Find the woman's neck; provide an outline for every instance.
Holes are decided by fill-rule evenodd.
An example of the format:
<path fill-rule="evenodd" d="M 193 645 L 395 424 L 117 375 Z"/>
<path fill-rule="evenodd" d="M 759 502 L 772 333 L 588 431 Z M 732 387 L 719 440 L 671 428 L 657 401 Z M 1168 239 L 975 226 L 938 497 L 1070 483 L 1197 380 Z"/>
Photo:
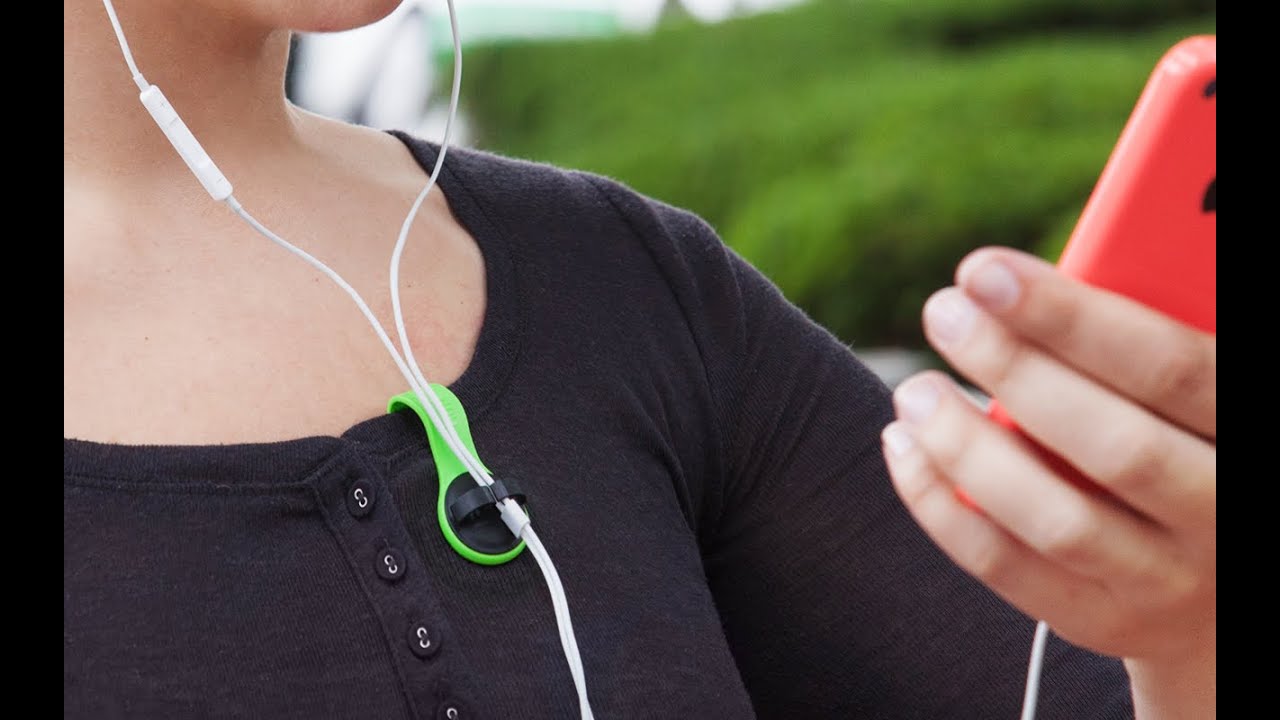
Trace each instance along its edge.
<path fill-rule="evenodd" d="M 138 68 L 148 82 L 159 86 L 212 158 L 234 183 L 234 171 L 297 147 L 296 112 L 284 96 L 283 81 L 288 55 L 288 32 L 253 28 L 241 18 L 233 20 L 192 1 L 151 0 L 139 3 L 119 3 L 118 16 Z M 64 0 L 64 175 L 69 191 L 76 186 L 123 196 L 144 188 L 150 198 L 167 187 L 186 194 L 197 184 L 143 107 L 104 7 L 96 1 Z"/>

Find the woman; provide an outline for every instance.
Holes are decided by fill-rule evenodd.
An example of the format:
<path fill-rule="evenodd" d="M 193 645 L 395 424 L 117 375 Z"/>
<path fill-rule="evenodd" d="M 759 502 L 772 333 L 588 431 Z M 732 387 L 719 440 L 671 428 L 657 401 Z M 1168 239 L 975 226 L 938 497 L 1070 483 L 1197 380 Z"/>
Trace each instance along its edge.
<path fill-rule="evenodd" d="M 519 485 L 564 584 L 593 711 L 601 717 L 1012 718 L 1021 706 L 1034 617 L 1058 631 L 1047 650 L 1037 717 L 1212 717 L 1215 691 L 1215 339 L 1060 277 L 1042 262 L 1001 248 L 975 252 L 924 310 L 927 336 L 956 367 L 1115 495 L 1081 493 L 1054 477 L 936 373 L 906 381 L 895 397 L 834 337 L 807 319 L 695 217 L 598 177 L 455 148 L 411 229 L 400 275 L 409 340 L 426 375 L 458 396 L 486 467 Z M 438 523 L 437 468 L 421 421 L 410 412 L 384 412 L 406 384 L 354 304 L 313 268 L 273 246 L 208 198 L 139 104 L 101 4 L 64 0 L 64 599 L 64 699 L 67 717 L 554 718 L 580 712 L 543 577 L 530 557 L 490 567 L 456 553 Z M 282 93 L 289 31 L 341 31 L 380 19 L 397 5 L 390 0 L 302 3 L 279 0 L 161 0 L 118 4 L 139 67 L 169 98 L 256 218 L 325 262 L 357 289 L 393 337 L 387 265 L 403 218 L 434 164 L 438 147 L 406 135 L 345 125 L 292 108 Z M 1120 453 L 1093 429 L 1125 427 Z M 956 501 L 954 482 L 985 510 L 977 513 Z"/>

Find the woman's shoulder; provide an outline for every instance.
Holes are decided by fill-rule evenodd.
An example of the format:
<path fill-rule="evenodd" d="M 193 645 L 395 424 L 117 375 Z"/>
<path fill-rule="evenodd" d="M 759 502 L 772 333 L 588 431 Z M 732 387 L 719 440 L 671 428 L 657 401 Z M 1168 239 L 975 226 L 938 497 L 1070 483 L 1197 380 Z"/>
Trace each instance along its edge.
<path fill-rule="evenodd" d="M 502 215 L 548 229 L 568 224 L 588 232 L 602 230 L 604 225 L 620 222 L 625 229 L 647 243 L 694 237 L 719 243 L 719 239 L 714 230 L 694 212 L 638 191 L 622 180 L 592 171 L 508 155 L 480 148 L 451 146 L 446 149 L 442 176 L 446 173 L 456 188 L 472 195 L 490 216 Z M 391 133 L 403 142 L 427 173 L 433 170 L 440 151 L 439 143 L 393 129 Z"/>

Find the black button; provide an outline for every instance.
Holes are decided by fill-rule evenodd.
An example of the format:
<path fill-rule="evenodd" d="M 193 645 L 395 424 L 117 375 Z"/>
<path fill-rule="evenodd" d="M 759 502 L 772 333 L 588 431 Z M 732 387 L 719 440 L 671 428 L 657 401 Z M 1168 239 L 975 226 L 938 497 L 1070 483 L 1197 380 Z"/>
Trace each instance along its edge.
<path fill-rule="evenodd" d="M 351 485 L 346 496 L 347 506 L 351 514 L 357 517 L 363 517 L 369 514 L 372 510 L 376 496 L 373 484 L 367 480 L 360 479 Z"/>
<path fill-rule="evenodd" d="M 376 569 L 379 576 L 388 581 L 397 581 L 403 577 L 406 569 L 406 564 L 403 554 L 393 547 L 387 547 L 380 551 L 377 556 Z"/>
<path fill-rule="evenodd" d="M 408 637 L 409 647 L 414 654 L 421 658 L 429 658 L 438 652 L 440 647 L 440 639 L 437 633 L 422 623 L 415 623 L 410 626 Z"/>
<path fill-rule="evenodd" d="M 441 705 L 438 715 L 439 720 L 461 720 L 461 714 L 459 708 L 447 701 Z"/>

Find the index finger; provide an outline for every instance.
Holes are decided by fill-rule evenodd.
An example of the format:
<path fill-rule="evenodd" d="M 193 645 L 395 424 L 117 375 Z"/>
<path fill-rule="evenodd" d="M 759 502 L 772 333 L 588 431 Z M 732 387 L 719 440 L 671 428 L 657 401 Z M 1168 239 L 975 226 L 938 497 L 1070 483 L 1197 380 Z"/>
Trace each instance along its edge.
<path fill-rule="evenodd" d="M 1009 248 L 983 248 L 968 255 L 957 268 L 956 284 L 1009 329 L 1070 366 L 1185 429 L 1210 439 L 1216 439 L 1216 336 L 1201 331 L 1122 295 L 1069 278 L 1041 259 Z"/>

